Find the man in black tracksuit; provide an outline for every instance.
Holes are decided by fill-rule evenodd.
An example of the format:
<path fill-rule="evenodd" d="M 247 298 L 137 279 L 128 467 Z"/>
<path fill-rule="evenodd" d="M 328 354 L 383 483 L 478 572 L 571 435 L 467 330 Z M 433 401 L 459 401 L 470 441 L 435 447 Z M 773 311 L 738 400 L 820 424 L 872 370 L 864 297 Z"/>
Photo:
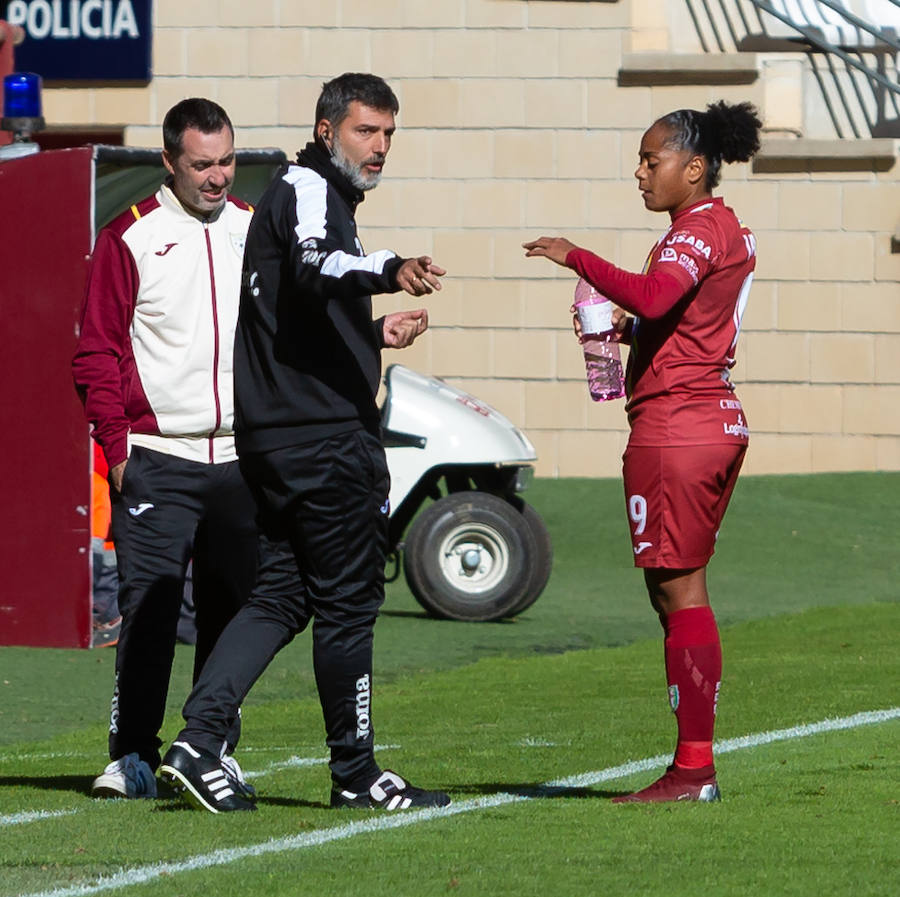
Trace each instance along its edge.
<path fill-rule="evenodd" d="M 247 238 L 235 356 L 236 437 L 241 467 L 257 501 L 260 530 L 258 580 L 249 602 L 224 632 L 184 708 L 186 725 L 163 760 L 162 774 L 193 802 L 213 812 L 254 808 L 250 800 L 231 791 L 215 751 L 246 694 L 277 652 L 313 619 L 314 666 L 331 755 L 332 805 L 396 809 L 449 804 L 446 793 L 420 790 L 375 762 L 371 710 L 373 626 L 384 595 L 389 482 L 375 397 L 381 374 L 380 348 L 409 346 L 428 326 L 425 309 L 397 313 L 372 321 L 371 294 L 403 291 L 419 297 L 440 288 L 441 269 L 427 256 L 403 260 L 388 250 L 365 255 L 356 233 L 355 210 L 367 190 L 377 186 L 394 131 L 398 101 L 386 83 L 373 75 L 345 74 L 325 85 L 316 110 L 315 139 L 275 179 L 258 204 Z"/>

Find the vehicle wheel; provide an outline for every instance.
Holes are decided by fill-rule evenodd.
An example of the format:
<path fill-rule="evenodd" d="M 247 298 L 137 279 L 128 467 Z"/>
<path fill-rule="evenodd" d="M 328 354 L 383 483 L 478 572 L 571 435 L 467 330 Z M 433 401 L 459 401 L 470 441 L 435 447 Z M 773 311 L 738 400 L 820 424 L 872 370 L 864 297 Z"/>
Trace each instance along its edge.
<path fill-rule="evenodd" d="M 552 570 L 553 550 L 551 538 L 546 526 L 540 514 L 531 506 L 524 502 L 520 502 L 519 510 L 531 532 L 535 543 L 534 572 L 526 594 L 522 600 L 513 610 L 513 614 L 519 614 L 533 605 L 541 595 L 548 582 Z"/>
<path fill-rule="evenodd" d="M 404 568 L 407 581 L 415 597 L 426 610 L 439 617 L 471 621 L 497 620 L 511 615 L 519 604 L 525 600 L 534 576 L 536 548 L 531 529 L 521 513 L 506 501 L 488 493 L 468 491 L 448 495 L 426 508 L 414 521 L 408 533 L 404 550 Z"/>

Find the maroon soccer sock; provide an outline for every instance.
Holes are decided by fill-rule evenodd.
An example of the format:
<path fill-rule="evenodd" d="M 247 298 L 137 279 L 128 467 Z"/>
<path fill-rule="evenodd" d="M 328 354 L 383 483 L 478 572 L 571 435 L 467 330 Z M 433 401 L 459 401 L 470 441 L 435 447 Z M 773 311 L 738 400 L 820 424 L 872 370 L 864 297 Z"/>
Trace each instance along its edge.
<path fill-rule="evenodd" d="M 697 769 L 713 765 L 712 743 L 717 701 L 722 669 L 722 655 L 718 630 L 712 609 L 707 606 L 688 608 L 671 613 L 665 620 L 665 660 L 670 703 L 676 716 L 679 733 L 674 763 L 681 768 Z"/>

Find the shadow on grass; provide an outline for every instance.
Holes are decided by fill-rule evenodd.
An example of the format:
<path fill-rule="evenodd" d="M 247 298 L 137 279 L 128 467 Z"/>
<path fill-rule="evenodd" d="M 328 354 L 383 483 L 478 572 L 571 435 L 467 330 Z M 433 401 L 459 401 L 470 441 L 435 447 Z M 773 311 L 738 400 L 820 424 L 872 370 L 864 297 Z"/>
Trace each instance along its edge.
<path fill-rule="evenodd" d="M 256 801 L 257 808 L 263 810 L 268 807 L 284 807 L 295 809 L 330 810 L 329 804 L 321 802 L 274 796 L 268 797 L 260 797 Z M 152 812 L 164 813 L 179 812 L 198 813 L 197 807 L 182 800 L 176 795 L 166 795 L 160 794 Z"/>
<path fill-rule="evenodd" d="M 313 801 L 291 798 L 274 796 L 258 797 L 257 804 L 261 806 L 266 806 L 296 808 L 303 808 L 327 810 L 331 809 L 329 804 L 319 801 Z"/>
<path fill-rule="evenodd" d="M 154 803 L 152 810 L 153 813 L 178 813 L 182 812 L 195 813 L 199 812 L 197 808 L 181 800 L 175 796 L 160 795 Z"/>
<path fill-rule="evenodd" d="M 514 795 L 530 799 L 594 799 L 607 800 L 630 793 L 629 791 L 615 791 L 565 787 L 554 787 L 531 783 L 508 783 L 491 782 L 487 783 L 469 783 L 446 787 L 455 801 L 470 799 L 472 795 L 482 795 L 488 797 L 504 794 Z M 256 804 L 259 809 L 264 810 L 268 807 L 283 807 L 293 809 L 306 809 L 331 811 L 340 814 L 347 812 L 348 808 L 335 811 L 328 803 L 273 795 L 258 798 Z M 157 804 L 153 812 L 177 812 L 181 811 L 196 812 L 196 808 L 180 800 L 174 795 L 165 795 L 161 793 L 158 800 L 167 802 Z M 349 809 L 350 813 L 370 813 L 374 811 L 361 808 L 357 810 Z"/>
<path fill-rule="evenodd" d="M 424 611 L 396 610 L 386 609 L 382 607 L 379 612 L 379 616 L 401 618 L 416 619 L 420 619 L 424 620 L 433 619 L 428 613 Z"/>
<path fill-rule="evenodd" d="M 53 791 L 78 793 L 83 796 L 89 796 L 94 776 L 66 775 L 44 777 L 32 776 L 12 776 L 0 777 L 0 788 L 7 787 L 22 787 Z"/>
<path fill-rule="evenodd" d="M 454 793 L 459 792 L 467 794 L 471 793 L 489 796 L 500 794 L 510 794 L 532 799 L 562 798 L 575 799 L 608 799 L 629 793 L 629 791 L 614 791 L 558 786 L 552 786 L 530 783 L 507 783 L 492 782 L 488 783 L 475 783 L 460 785 L 451 789 Z"/>
<path fill-rule="evenodd" d="M 514 624 L 518 618 L 514 617 L 492 620 L 464 621 L 435 617 L 425 611 L 407 610 L 394 610 L 382 607 L 379 612 L 379 616 L 387 617 L 426 620 L 435 624 L 452 625 L 457 626 L 461 624 L 480 626 L 506 626 Z"/>

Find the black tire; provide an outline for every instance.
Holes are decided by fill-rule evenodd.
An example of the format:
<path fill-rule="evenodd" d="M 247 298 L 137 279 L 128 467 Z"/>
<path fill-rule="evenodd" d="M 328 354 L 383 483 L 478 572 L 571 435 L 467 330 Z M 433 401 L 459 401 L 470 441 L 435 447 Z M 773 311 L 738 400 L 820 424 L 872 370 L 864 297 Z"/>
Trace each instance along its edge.
<path fill-rule="evenodd" d="M 522 600 L 513 610 L 513 614 L 519 614 L 532 606 L 541 595 L 548 582 L 552 571 L 553 551 L 551 538 L 546 526 L 539 513 L 531 506 L 524 502 L 520 502 L 519 510 L 531 532 L 535 543 L 534 566 L 534 573 L 526 593 Z"/>
<path fill-rule="evenodd" d="M 534 577 L 536 548 L 531 529 L 522 514 L 506 501 L 488 493 L 469 491 L 448 495 L 426 508 L 414 521 L 407 535 L 404 551 L 404 570 L 409 587 L 423 608 L 435 616 L 464 621 L 498 620 L 511 615 L 516 607 L 525 600 Z"/>

